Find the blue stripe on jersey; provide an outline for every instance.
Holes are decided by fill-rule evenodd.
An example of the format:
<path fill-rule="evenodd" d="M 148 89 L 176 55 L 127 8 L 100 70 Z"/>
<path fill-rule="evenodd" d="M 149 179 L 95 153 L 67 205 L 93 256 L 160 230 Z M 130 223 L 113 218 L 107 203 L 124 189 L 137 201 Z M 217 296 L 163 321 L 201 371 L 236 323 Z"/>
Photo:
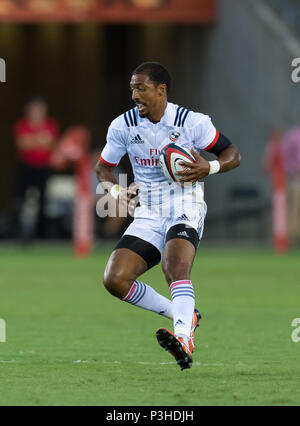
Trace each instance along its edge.
<path fill-rule="evenodd" d="M 177 109 L 174 124 L 174 126 L 181 127 L 183 127 L 186 120 L 187 116 L 190 111 L 188 109 L 179 106 Z"/>
<path fill-rule="evenodd" d="M 177 109 L 176 115 L 174 123 L 174 126 L 177 126 L 177 124 L 179 112 L 183 107 L 180 107 L 180 105 Z"/>
<path fill-rule="evenodd" d="M 174 213 L 174 196 L 175 192 L 174 189 L 171 189 L 170 192 L 170 204 L 171 208 L 170 211 L 170 215 L 173 215 Z"/>
<path fill-rule="evenodd" d="M 183 117 L 182 120 L 181 126 L 184 127 L 184 124 L 188 114 L 190 111 L 189 110 L 185 110 L 187 111 L 185 112 Z"/>
<path fill-rule="evenodd" d="M 183 108 L 180 112 L 178 120 L 178 126 L 181 127 L 181 122 L 182 116 L 185 110 L 185 108 Z"/>
<path fill-rule="evenodd" d="M 126 114 L 128 114 L 126 112 L 122 115 L 124 115 L 124 118 L 127 126 L 130 127 Z"/>
<path fill-rule="evenodd" d="M 125 119 L 126 125 L 129 127 L 133 127 L 138 125 L 137 114 L 135 109 L 133 109 L 128 111 L 123 114 Z"/>
<path fill-rule="evenodd" d="M 128 111 L 128 116 L 132 127 L 133 126 L 134 126 L 133 118 L 132 118 L 131 114 L 131 110 Z"/>
<path fill-rule="evenodd" d="M 137 114 L 136 116 L 137 113 L 135 108 L 133 109 L 132 110 L 132 111 L 134 119 L 135 126 L 137 126 L 138 125 L 137 120 Z"/>
<path fill-rule="evenodd" d="M 148 207 L 152 205 L 151 194 L 151 192 L 148 187 L 147 191 L 147 195 L 148 201 L 147 199 L 148 203 Z"/>
<path fill-rule="evenodd" d="M 185 187 L 186 189 L 185 185 L 182 185 L 181 190 L 181 204 L 182 212 L 184 212 L 184 202 L 185 204 L 184 200 L 185 200 L 184 196 L 185 192 Z"/>
<path fill-rule="evenodd" d="M 162 188 L 159 188 L 159 204 L 162 204 L 163 198 L 163 193 Z"/>

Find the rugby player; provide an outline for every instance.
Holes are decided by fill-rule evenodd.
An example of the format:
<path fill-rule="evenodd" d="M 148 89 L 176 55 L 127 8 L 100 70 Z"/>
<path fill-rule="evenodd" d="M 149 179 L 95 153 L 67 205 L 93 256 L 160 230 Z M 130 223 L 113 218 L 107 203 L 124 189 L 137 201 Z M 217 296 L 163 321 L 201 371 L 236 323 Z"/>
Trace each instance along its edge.
<path fill-rule="evenodd" d="M 110 256 L 104 274 L 103 282 L 107 290 L 114 296 L 128 303 L 157 313 L 173 320 L 174 333 L 164 328 L 157 329 L 156 336 L 159 344 L 173 355 L 181 369 L 191 368 L 194 343 L 194 332 L 199 322 L 200 314 L 195 308 L 195 300 L 193 286 L 191 279 L 191 270 L 197 248 L 202 237 L 206 207 L 203 196 L 203 187 L 199 181 L 212 174 L 226 172 L 238 166 L 242 160 L 238 150 L 225 135 L 216 130 L 209 116 L 176 105 L 168 101 L 171 79 L 168 71 L 160 63 L 148 62 L 137 67 L 133 72 L 130 83 L 133 101 L 136 106 L 113 120 L 108 130 L 107 141 L 96 167 L 97 176 L 104 189 L 116 199 L 122 199 L 130 206 L 132 197 L 138 193 L 139 203 L 134 212 L 134 221 L 130 224 Z M 182 162 L 182 166 L 187 166 L 181 173 L 180 184 L 168 182 L 159 165 L 159 152 L 173 140 L 191 150 L 196 161 L 194 164 Z M 148 284 L 138 281 L 138 277 L 161 261 L 165 278 L 170 290 L 171 300 L 158 293 Z M 126 152 L 129 156 L 134 174 L 135 184 L 125 188 L 119 186 L 114 175 L 114 169 Z M 202 149 L 214 154 L 217 159 L 209 162 L 200 155 Z M 172 199 L 172 205 L 167 215 L 162 214 L 163 208 Z"/>

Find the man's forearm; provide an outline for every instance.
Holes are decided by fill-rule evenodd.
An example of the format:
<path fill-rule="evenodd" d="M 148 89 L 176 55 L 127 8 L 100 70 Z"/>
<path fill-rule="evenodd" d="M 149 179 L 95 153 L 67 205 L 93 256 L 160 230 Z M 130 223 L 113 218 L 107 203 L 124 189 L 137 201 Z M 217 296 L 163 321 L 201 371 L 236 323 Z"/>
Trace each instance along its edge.
<path fill-rule="evenodd" d="M 241 162 L 241 156 L 238 150 L 234 145 L 230 145 L 230 146 L 220 153 L 218 157 L 218 161 L 220 162 L 220 169 L 219 173 L 223 173 L 231 170 L 239 166 Z"/>
<path fill-rule="evenodd" d="M 116 178 L 114 174 L 114 167 L 110 167 L 100 162 L 100 160 L 99 160 L 96 165 L 95 171 L 98 179 L 104 190 L 108 191 L 109 193 L 111 189 L 117 182 Z"/>

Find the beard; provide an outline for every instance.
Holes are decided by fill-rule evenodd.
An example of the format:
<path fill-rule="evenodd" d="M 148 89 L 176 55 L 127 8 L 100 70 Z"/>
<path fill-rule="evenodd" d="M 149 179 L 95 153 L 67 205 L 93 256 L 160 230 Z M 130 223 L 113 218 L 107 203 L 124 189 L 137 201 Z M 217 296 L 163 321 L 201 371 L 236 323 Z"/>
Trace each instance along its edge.
<path fill-rule="evenodd" d="M 139 116 L 142 118 L 149 118 L 150 114 L 149 112 L 139 112 Z"/>

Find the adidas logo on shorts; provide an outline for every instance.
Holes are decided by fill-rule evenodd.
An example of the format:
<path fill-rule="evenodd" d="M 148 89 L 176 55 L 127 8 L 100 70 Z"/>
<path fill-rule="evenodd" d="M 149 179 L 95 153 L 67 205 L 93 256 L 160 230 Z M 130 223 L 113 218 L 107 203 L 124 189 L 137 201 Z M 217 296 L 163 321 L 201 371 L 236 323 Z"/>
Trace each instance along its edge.
<path fill-rule="evenodd" d="M 177 236 L 182 236 L 188 238 L 189 238 L 189 236 L 186 231 L 181 232 L 177 233 Z"/>
<path fill-rule="evenodd" d="M 176 221 L 183 220 L 189 221 L 188 216 L 187 218 L 186 214 L 183 214 L 183 215 L 177 218 Z"/>
<path fill-rule="evenodd" d="M 135 136 L 130 142 L 132 144 L 143 144 L 144 142 L 144 141 L 139 134 Z"/>

